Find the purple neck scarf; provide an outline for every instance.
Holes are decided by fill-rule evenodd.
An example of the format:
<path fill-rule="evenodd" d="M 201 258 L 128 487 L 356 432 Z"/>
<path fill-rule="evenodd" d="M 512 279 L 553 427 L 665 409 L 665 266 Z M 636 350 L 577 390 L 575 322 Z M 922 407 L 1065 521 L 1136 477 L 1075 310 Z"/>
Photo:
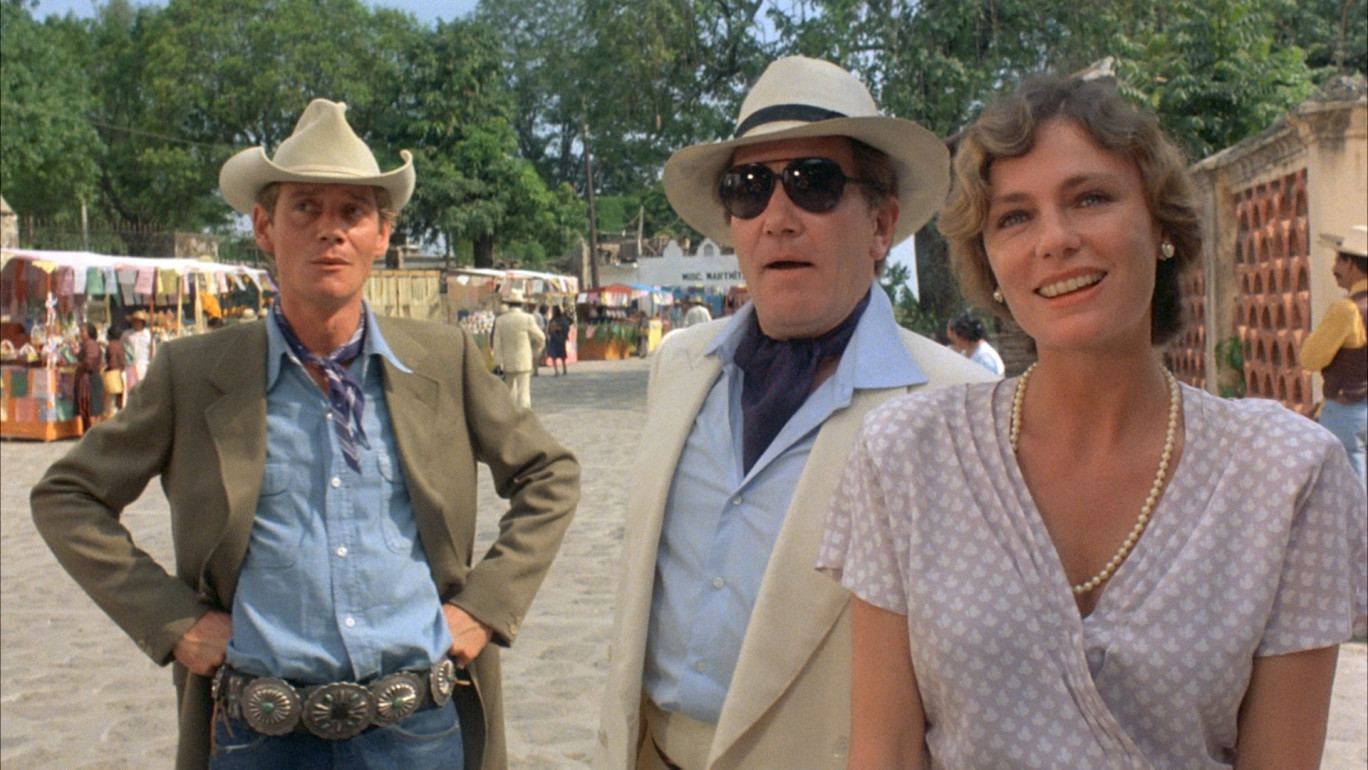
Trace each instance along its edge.
<path fill-rule="evenodd" d="M 833 329 L 816 338 L 776 340 L 763 335 L 754 314 L 734 355 L 734 361 L 744 374 L 742 398 L 743 420 L 743 470 L 748 473 L 787 422 L 805 401 L 812 389 L 818 367 L 825 358 L 840 358 L 870 300 L 867 292 L 848 317 Z"/>

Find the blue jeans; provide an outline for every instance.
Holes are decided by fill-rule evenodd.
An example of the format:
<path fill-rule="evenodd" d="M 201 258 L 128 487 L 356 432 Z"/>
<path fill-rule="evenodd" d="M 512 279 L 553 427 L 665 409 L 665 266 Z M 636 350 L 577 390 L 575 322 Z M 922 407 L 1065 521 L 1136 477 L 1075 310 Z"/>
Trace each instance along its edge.
<path fill-rule="evenodd" d="M 219 720 L 214 726 L 214 749 L 210 759 L 210 770 L 265 770 L 275 768 L 290 768 L 294 770 L 464 770 L 463 738 L 454 702 L 449 701 L 442 706 L 420 711 L 397 724 L 372 728 L 348 740 L 328 740 L 301 733 L 272 737 L 256 732 L 242 719 Z"/>
<path fill-rule="evenodd" d="M 1365 481 L 1365 445 L 1368 440 L 1368 401 L 1352 404 L 1345 404 L 1330 400 L 1325 400 L 1318 422 L 1338 437 L 1348 453 L 1351 466 L 1361 481 Z"/>

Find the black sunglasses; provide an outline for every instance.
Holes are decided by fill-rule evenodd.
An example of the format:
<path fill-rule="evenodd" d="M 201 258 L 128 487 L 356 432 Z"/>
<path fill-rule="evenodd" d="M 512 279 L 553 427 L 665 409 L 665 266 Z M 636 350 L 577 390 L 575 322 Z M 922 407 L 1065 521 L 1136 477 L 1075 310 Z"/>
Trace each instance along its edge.
<path fill-rule="evenodd" d="M 827 158 L 811 157 L 792 160 L 777 174 L 764 164 L 758 163 L 735 166 L 722 173 L 717 194 L 728 215 L 741 219 L 751 219 L 761 214 L 767 207 L 773 192 L 776 178 L 781 178 L 785 193 L 792 202 L 803 210 L 814 213 L 824 213 L 836 207 L 842 198 L 847 183 L 860 184 L 882 190 L 882 186 L 874 182 L 847 177 L 837 162 Z"/>

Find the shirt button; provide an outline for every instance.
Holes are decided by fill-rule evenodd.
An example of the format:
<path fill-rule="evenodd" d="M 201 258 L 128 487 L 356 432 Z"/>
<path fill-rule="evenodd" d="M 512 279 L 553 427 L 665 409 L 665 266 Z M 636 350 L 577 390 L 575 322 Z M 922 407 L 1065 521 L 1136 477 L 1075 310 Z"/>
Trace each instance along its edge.
<path fill-rule="evenodd" d="M 339 477 L 333 477 L 330 481 L 330 485 L 334 488 L 339 488 L 342 482 Z"/>
<path fill-rule="evenodd" d="M 344 557 L 347 555 L 348 551 L 347 547 L 341 546 L 336 549 L 336 555 L 339 557 Z"/>
<path fill-rule="evenodd" d="M 707 664 L 703 661 L 699 661 L 694 664 L 694 668 L 697 672 L 701 674 L 705 672 L 707 668 Z"/>
<path fill-rule="evenodd" d="M 741 505 L 744 501 L 743 495 L 737 495 L 730 500 L 733 505 Z"/>
<path fill-rule="evenodd" d="M 712 586 L 716 589 L 722 589 L 725 585 L 725 580 L 721 577 L 715 577 L 712 581 Z"/>
<path fill-rule="evenodd" d="M 354 617 L 349 615 L 345 618 L 344 623 L 349 628 L 356 626 L 356 621 Z"/>

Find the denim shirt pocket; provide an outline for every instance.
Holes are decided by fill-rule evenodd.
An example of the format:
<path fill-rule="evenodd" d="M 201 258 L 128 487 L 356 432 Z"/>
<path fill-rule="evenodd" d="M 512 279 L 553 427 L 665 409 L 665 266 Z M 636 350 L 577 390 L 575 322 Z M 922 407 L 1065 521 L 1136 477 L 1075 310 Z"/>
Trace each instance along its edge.
<path fill-rule="evenodd" d="M 294 467 L 287 463 L 270 463 L 264 468 L 257 513 L 253 525 L 244 565 L 256 568 L 286 568 L 296 563 L 305 533 L 304 522 L 298 521 L 290 493 L 296 474 Z"/>
<path fill-rule="evenodd" d="M 383 450 L 375 455 L 382 482 L 381 498 L 382 503 L 381 517 L 385 543 L 396 554 L 408 554 L 413 551 L 417 538 L 417 525 L 407 493 L 405 480 L 396 460 Z"/>

